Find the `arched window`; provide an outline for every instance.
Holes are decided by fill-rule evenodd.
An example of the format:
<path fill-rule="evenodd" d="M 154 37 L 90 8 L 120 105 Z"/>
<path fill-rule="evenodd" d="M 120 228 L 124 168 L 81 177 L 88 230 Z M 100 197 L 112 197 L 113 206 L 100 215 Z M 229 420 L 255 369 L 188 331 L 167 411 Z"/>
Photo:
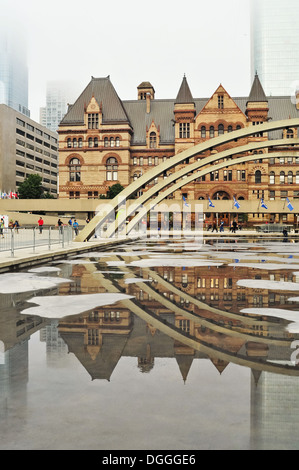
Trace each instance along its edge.
<path fill-rule="evenodd" d="M 260 182 L 261 184 L 261 172 L 262 171 L 258 170 L 255 172 L 255 183 L 259 184 Z"/>
<path fill-rule="evenodd" d="M 272 170 L 272 172 L 270 172 L 269 179 L 269 184 L 275 184 L 275 174 Z"/>
<path fill-rule="evenodd" d="M 284 184 L 285 182 L 285 174 L 282 170 L 282 172 L 280 172 L 280 184 Z"/>
<path fill-rule="evenodd" d="M 88 140 L 88 147 L 93 147 L 93 139 L 90 137 Z"/>
<path fill-rule="evenodd" d="M 69 179 L 71 182 L 80 181 L 81 181 L 81 166 L 80 162 L 78 158 L 72 158 L 69 163 Z"/>
<path fill-rule="evenodd" d="M 156 148 L 156 134 L 155 132 L 151 132 L 150 135 L 150 148 Z"/>
<path fill-rule="evenodd" d="M 206 138 L 206 128 L 207 127 L 203 126 L 201 128 L 201 138 Z"/>
<path fill-rule="evenodd" d="M 288 180 L 287 178 L 288 184 L 293 184 L 293 175 L 292 171 L 289 171 L 288 174 Z"/>
<path fill-rule="evenodd" d="M 105 137 L 104 140 L 104 147 L 108 147 L 108 142 L 109 144 L 108 137 Z"/>
<path fill-rule="evenodd" d="M 106 163 L 106 180 L 109 181 L 117 181 L 118 179 L 118 164 L 116 158 L 112 157 L 109 157 Z"/>
<path fill-rule="evenodd" d="M 286 135 L 287 138 L 294 138 L 294 131 L 292 129 L 288 129 Z"/>
<path fill-rule="evenodd" d="M 299 173 L 297 170 L 296 175 L 296 184 L 299 184 Z"/>
<path fill-rule="evenodd" d="M 78 145 L 77 140 L 75 137 L 73 140 L 73 146 L 75 149 Z"/>
<path fill-rule="evenodd" d="M 98 147 L 98 139 L 96 136 L 94 139 L 94 147 Z"/>
<path fill-rule="evenodd" d="M 230 124 L 228 127 L 228 132 L 232 132 L 233 130 L 233 128 Z"/>
<path fill-rule="evenodd" d="M 218 129 L 218 135 L 223 135 L 224 133 L 224 126 L 223 124 L 219 124 Z"/>
<path fill-rule="evenodd" d="M 82 138 L 79 138 L 78 140 L 78 144 L 79 148 L 82 148 L 83 146 L 83 142 Z"/>
<path fill-rule="evenodd" d="M 214 138 L 215 134 L 215 131 L 214 126 L 210 126 L 209 132 L 210 138 Z"/>
<path fill-rule="evenodd" d="M 72 142 L 70 138 L 68 138 L 67 141 L 67 147 L 70 148 L 72 147 Z"/>
<path fill-rule="evenodd" d="M 117 136 L 115 140 L 116 143 L 116 147 L 119 147 L 120 145 L 120 138 L 118 137 Z"/>
<path fill-rule="evenodd" d="M 115 146 L 115 142 L 114 137 L 111 137 L 110 140 L 110 147 L 114 147 Z"/>

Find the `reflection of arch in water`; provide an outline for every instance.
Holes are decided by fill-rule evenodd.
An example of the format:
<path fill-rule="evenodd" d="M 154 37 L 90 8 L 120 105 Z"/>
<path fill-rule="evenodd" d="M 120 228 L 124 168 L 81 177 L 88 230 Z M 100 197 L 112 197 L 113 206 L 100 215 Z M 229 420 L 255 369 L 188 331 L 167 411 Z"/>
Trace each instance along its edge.
<path fill-rule="evenodd" d="M 258 132 L 262 133 L 292 127 L 299 127 L 299 119 L 290 119 L 288 120 L 274 121 L 258 125 L 245 128 L 225 134 L 196 145 L 180 153 L 165 161 L 145 174 L 140 178 L 129 185 L 115 198 L 111 202 L 110 212 L 104 216 L 101 214 L 94 217 L 85 227 L 75 240 L 80 241 L 88 240 L 93 234 L 96 228 L 103 224 L 121 203 L 125 202 L 130 196 L 134 194 L 157 176 L 167 173 L 167 170 L 173 168 L 187 159 L 205 151 L 226 143 L 252 135 Z M 266 141 L 266 145 L 261 141 L 258 145 L 250 144 L 249 146 L 252 150 L 258 148 L 263 148 L 275 145 L 275 141 Z M 205 165 L 212 161 L 216 161 L 223 153 L 202 159 Z M 187 174 L 191 169 L 192 165 L 186 165 L 184 174 Z M 164 187 L 171 183 L 168 176 L 164 181 Z M 292 145 L 299 143 L 298 139 L 293 139 Z M 231 148 L 227 155 L 232 155 L 233 151 Z M 118 223 L 119 225 L 124 221 L 121 217 Z M 137 201 L 142 204 L 140 197 Z M 160 189 L 156 188 L 155 193 Z M 147 200 L 152 196 L 148 195 Z M 111 236 L 108 232 L 106 236 Z M 199 162 L 198 167 L 202 166 Z M 239 153 L 241 151 L 239 146 Z"/>
<path fill-rule="evenodd" d="M 294 376 L 299 376 L 299 368 L 290 367 L 274 363 L 262 362 L 259 357 L 258 359 L 250 358 L 225 351 L 223 349 L 211 346 L 203 341 L 196 340 L 173 325 L 164 322 L 159 316 L 152 312 L 141 307 L 136 300 L 133 301 L 128 299 L 122 301 L 122 305 L 129 309 L 139 317 L 166 335 L 179 342 L 191 348 L 204 354 L 212 360 L 220 360 L 240 365 L 259 371 L 265 371 L 283 375 Z M 101 274 L 102 280 L 102 285 L 106 288 L 108 292 L 122 292 L 121 288 L 116 286 L 116 284 L 105 278 L 103 274 Z"/>
<path fill-rule="evenodd" d="M 207 356 L 214 363 L 218 363 L 222 361 L 226 362 L 227 364 L 232 363 L 249 368 L 256 371 L 266 371 L 278 374 L 292 376 L 299 376 L 299 368 L 291 367 L 269 362 L 262 362 L 260 357 L 256 359 L 231 352 L 219 347 L 214 346 L 192 337 L 175 326 L 167 323 L 154 313 L 144 309 L 140 303 L 136 300 L 129 299 L 121 301 L 122 306 L 126 308 L 139 317 L 144 321 L 167 336 L 184 345 Z M 102 286 L 107 292 L 114 293 L 123 293 L 123 287 L 118 286 L 116 280 L 112 281 L 106 277 L 106 275 L 97 271 L 92 272 L 100 281 Z M 128 270 L 131 276 L 137 277 Z M 90 265 L 86 265 L 88 270 L 90 270 Z M 145 288 L 147 283 L 141 283 Z M 256 336 L 250 338 L 255 341 Z M 151 270 L 150 274 L 154 274 Z M 206 307 L 206 304 L 202 304 Z"/>
<path fill-rule="evenodd" d="M 224 326 L 218 325 L 207 319 L 200 317 L 196 314 L 184 309 L 173 303 L 166 298 L 147 283 L 139 283 L 143 291 L 149 294 L 168 309 L 173 311 L 190 319 L 193 321 L 200 321 L 202 325 L 215 331 L 230 336 L 235 336 L 243 338 L 247 341 L 252 341 L 280 346 L 285 346 L 289 347 L 292 340 L 273 338 L 266 338 L 261 336 L 245 333 L 235 331 Z M 145 272 L 147 272 L 149 276 L 163 286 L 169 291 L 193 304 L 199 308 L 210 311 L 210 312 L 229 319 L 239 321 L 244 324 L 253 325 L 261 327 L 268 327 L 273 322 L 264 320 L 259 320 L 258 317 L 251 317 L 233 313 L 213 307 L 193 297 L 184 291 L 182 291 L 171 283 L 167 281 L 154 271 L 148 268 L 143 268 Z M 129 270 L 122 266 L 122 271 L 128 271 L 131 277 L 135 275 Z M 274 320 L 275 325 L 278 323 Z M 140 257 L 135 258 L 140 259 Z"/>

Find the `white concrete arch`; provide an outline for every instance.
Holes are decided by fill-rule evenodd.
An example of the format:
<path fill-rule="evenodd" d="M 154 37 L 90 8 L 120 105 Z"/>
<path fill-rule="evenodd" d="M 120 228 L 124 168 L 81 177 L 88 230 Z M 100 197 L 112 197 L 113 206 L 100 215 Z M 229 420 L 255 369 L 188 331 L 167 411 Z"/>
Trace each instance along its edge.
<path fill-rule="evenodd" d="M 88 240 L 92 235 L 97 227 L 104 223 L 112 212 L 132 195 L 137 191 L 156 177 L 160 175 L 181 163 L 188 158 L 193 157 L 205 151 L 226 143 L 253 135 L 259 133 L 263 133 L 280 129 L 299 126 L 299 118 L 280 121 L 276 121 L 269 123 L 264 123 L 256 126 L 252 126 L 228 133 L 218 137 L 206 141 L 190 148 L 178 154 L 149 171 L 125 188 L 117 197 L 110 201 L 109 206 L 109 212 L 104 215 L 96 215 L 84 229 L 80 233 L 75 241 L 81 241 Z M 255 148 L 253 143 L 251 148 L 249 145 L 247 152 L 256 148 L 269 147 L 273 147 L 275 141 L 266 141 L 264 142 L 259 142 Z M 207 164 L 225 157 L 216 154 L 201 160 Z M 230 156 L 234 150 L 238 149 L 237 153 L 242 152 L 241 147 L 237 147 L 226 152 Z M 298 139 L 292 139 L 292 143 L 288 142 L 288 146 L 298 144 Z M 187 165 L 185 174 L 191 171 L 191 165 Z M 170 182 L 167 176 L 163 187 L 167 186 Z M 138 198 L 138 203 L 143 204 Z"/>
<path fill-rule="evenodd" d="M 138 214 L 130 221 L 127 227 L 127 235 L 134 227 L 147 213 L 164 199 L 178 189 L 194 180 L 211 172 L 211 168 L 206 168 L 195 173 L 171 186 L 164 191 L 155 198 L 142 207 Z M 213 171 L 232 166 L 236 164 L 250 161 L 255 160 L 264 159 L 268 159 L 271 154 L 271 158 L 277 158 L 281 156 L 281 153 L 278 152 L 276 153 L 267 154 L 249 155 L 237 158 L 235 160 L 223 162 L 213 166 Z M 288 152 L 287 156 L 299 157 L 299 152 L 293 151 L 292 152 Z M 232 205 L 232 201 L 227 201 L 227 205 Z M 226 212 L 230 212 L 229 208 Z"/>

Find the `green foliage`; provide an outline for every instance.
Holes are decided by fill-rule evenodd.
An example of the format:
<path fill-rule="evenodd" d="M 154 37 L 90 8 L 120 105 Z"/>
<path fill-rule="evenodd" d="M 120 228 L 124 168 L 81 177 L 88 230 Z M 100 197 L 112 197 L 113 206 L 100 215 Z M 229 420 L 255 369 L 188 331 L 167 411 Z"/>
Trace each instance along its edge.
<path fill-rule="evenodd" d="M 105 197 L 105 195 L 101 195 L 100 194 L 99 199 L 112 199 L 118 195 L 124 188 L 121 184 L 117 183 L 110 187 L 109 188 L 107 192 Z"/>
<path fill-rule="evenodd" d="M 29 175 L 19 187 L 18 189 L 18 193 L 19 199 L 41 199 L 44 191 L 42 185 L 42 178 L 40 175 L 36 174 L 31 174 L 33 175 Z"/>

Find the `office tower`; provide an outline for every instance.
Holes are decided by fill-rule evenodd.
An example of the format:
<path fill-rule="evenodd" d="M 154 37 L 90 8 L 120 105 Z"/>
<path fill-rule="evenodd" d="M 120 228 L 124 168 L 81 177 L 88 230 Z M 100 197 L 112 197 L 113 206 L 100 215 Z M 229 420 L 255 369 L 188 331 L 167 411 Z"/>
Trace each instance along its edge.
<path fill-rule="evenodd" d="M 5 193 L 14 192 L 18 192 L 19 185 L 30 175 L 37 174 L 42 177 L 42 185 L 45 191 L 56 197 L 57 193 L 58 169 L 58 135 L 37 123 L 26 116 L 3 104 L 0 104 L 0 191 Z"/>
<path fill-rule="evenodd" d="M 21 30 L 20 26 L 16 26 L 12 21 L 8 21 L 4 15 L 0 21 L 0 104 L 4 104 L 29 117 L 31 112 L 28 109 L 28 75 L 26 42 Z"/>
<path fill-rule="evenodd" d="M 79 90 L 79 86 L 75 82 L 63 81 L 51 81 L 47 83 L 47 87 L 46 106 L 40 109 L 40 123 L 48 128 L 54 132 L 57 132 L 60 123 L 63 118 L 68 110 L 68 104 L 72 104 L 78 94 Z"/>
<path fill-rule="evenodd" d="M 299 85 L 299 4 L 298 0 L 251 0 L 251 65 L 252 79 L 257 72 L 265 92 L 267 96 L 292 96 Z"/>

